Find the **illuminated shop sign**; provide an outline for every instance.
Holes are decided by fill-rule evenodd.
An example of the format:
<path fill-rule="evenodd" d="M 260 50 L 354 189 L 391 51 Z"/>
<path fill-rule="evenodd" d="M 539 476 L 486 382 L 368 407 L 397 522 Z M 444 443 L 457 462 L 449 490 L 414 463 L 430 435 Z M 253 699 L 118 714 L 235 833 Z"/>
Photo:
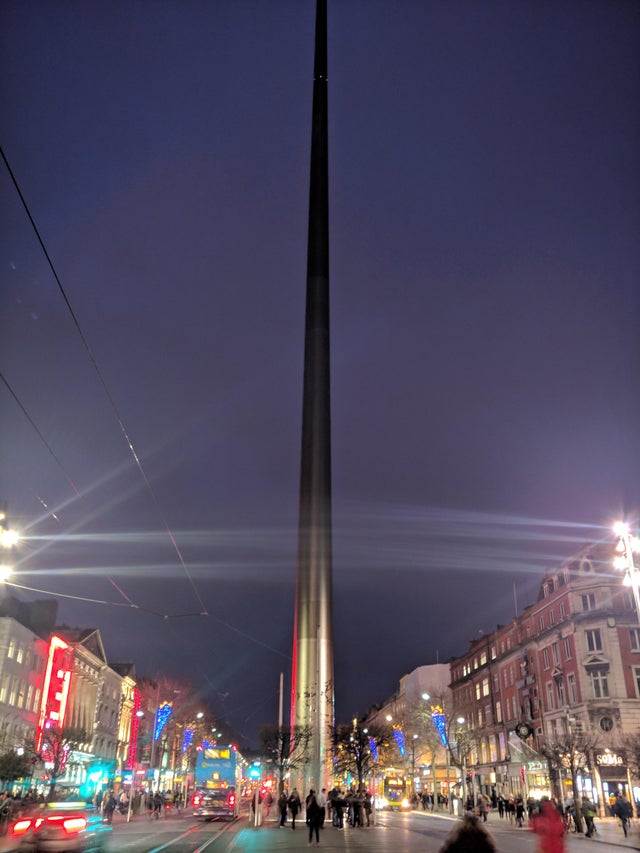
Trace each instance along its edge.
<path fill-rule="evenodd" d="M 595 754 L 596 764 L 603 767 L 618 767 L 626 765 L 624 754 L 619 754 L 609 751 L 605 752 L 600 752 Z"/>
<path fill-rule="evenodd" d="M 73 654 L 73 650 L 64 640 L 54 635 L 51 639 L 49 646 L 49 653 L 45 670 L 41 705 L 38 722 L 37 737 L 37 746 L 40 750 L 44 730 L 50 728 L 62 729 L 64 725 L 69 694 Z"/>

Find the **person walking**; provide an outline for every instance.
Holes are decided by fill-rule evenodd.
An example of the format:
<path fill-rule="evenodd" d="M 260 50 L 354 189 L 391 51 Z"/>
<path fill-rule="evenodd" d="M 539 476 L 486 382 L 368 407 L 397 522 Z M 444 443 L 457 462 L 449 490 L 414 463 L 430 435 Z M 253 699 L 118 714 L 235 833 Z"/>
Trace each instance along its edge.
<path fill-rule="evenodd" d="M 588 797 L 585 796 L 582 798 L 581 813 L 585 820 L 586 828 L 585 837 L 591 837 L 596 831 L 594 820 L 597 813 L 594 805 Z"/>
<path fill-rule="evenodd" d="M 611 807 L 611 811 L 614 817 L 617 817 L 621 822 L 625 837 L 628 837 L 628 830 L 633 811 L 630 803 L 620 792 L 616 797 L 615 801 Z"/>
<path fill-rule="evenodd" d="M 105 822 L 111 824 L 113 819 L 113 815 L 117 804 L 114 794 L 111 789 L 108 793 L 106 800 L 103 807 L 104 818 Z"/>
<path fill-rule="evenodd" d="M 543 799 L 540 806 L 540 810 L 532 814 L 531 823 L 532 830 L 538 837 L 538 853 L 565 853 L 565 828 L 563 818 L 555 804 L 547 799 Z"/>
<path fill-rule="evenodd" d="M 285 827 L 287 821 L 288 799 L 287 795 L 285 790 L 283 789 L 279 796 L 277 803 L 279 811 L 279 827 Z"/>
<path fill-rule="evenodd" d="M 309 828 L 309 846 L 312 846 L 314 833 L 316 838 L 316 846 L 319 846 L 319 830 L 322 818 L 322 811 L 318 803 L 314 789 L 310 789 L 309 795 L 306 798 L 305 804 L 306 806 L 306 821 Z"/>
<path fill-rule="evenodd" d="M 326 817 L 326 811 L 327 801 L 326 790 L 324 787 L 319 794 L 316 794 L 316 801 L 318 805 L 321 810 L 321 815 L 320 828 L 323 828 Z"/>
<path fill-rule="evenodd" d="M 292 820 L 292 829 L 295 830 L 295 826 L 296 818 L 300 810 L 301 802 L 297 789 L 294 788 L 288 800 L 288 805 Z"/>

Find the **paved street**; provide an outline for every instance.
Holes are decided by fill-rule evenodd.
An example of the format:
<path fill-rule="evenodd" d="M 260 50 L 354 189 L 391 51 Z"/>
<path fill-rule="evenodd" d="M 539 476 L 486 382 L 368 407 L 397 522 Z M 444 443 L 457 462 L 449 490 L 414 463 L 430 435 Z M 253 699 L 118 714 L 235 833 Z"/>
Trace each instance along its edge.
<path fill-rule="evenodd" d="M 110 853 L 245 853 L 279 853 L 308 849 L 308 834 L 304 822 L 299 822 L 295 832 L 289 827 L 280 830 L 275 820 L 269 820 L 266 825 L 257 828 L 248 825 L 246 816 L 234 824 L 220 823 L 195 823 L 190 816 L 173 817 L 153 822 L 146 818 L 137 818 L 129 824 L 118 817 L 115 822 L 109 849 Z M 379 815 L 378 826 L 358 828 L 345 827 L 342 832 L 327 824 L 321 833 L 320 847 L 329 853 L 340 851 L 368 851 L 378 853 L 438 853 L 447 835 L 456 825 L 458 819 L 443 815 L 422 813 L 394 814 L 385 812 Z M 618 853 L 623 849 L 640 850 L 640 821 L 635 821 L 630 838 L 625 840 L 621 828 L 613 819 L 597 820 L 598 836 L 590 840 L 583 836 L 571 835 L 567 838 L 567 853 Z M 535 853 L 537 839 L 526 829 L 519 829 L 492 815 L 486 825 L 493 837 L 499 853 Z M 0 841 L 0 853 L 16 850 L 6 838 Z"/>

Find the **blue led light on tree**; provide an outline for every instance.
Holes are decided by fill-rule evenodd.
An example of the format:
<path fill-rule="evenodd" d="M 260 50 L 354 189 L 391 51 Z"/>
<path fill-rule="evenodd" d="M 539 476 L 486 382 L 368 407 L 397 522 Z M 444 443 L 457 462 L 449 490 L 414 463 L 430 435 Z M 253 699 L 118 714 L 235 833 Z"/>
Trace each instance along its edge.
<path fill-rule="evenodd" d="M 192 743 L 195 730 L 194 726 L 190 726 L 184 729 L 182 748 L 182 754 L 186 753 Z"/>
<path fill-rule="evenodd" d="M 156 716 L 156 721 L 154 733 L 154 741 L 157 741 L 172 712 L 172 705 L 169 703 L 165 703 L 158 708 Z"/>
<path fill-rule="evenodd" d="M 446 729 L 446 717 L 441 708 L 432 708 L 432 718 L 442 743 L 446 747 L 448 743 Z"/>
<path fill-rule="evenodd" d="M 401 756 L 405 756 L 405 741 L 404 734 L 402 730 L 394 727 L 393 734 L 394 738 L 396 741 Z"/>

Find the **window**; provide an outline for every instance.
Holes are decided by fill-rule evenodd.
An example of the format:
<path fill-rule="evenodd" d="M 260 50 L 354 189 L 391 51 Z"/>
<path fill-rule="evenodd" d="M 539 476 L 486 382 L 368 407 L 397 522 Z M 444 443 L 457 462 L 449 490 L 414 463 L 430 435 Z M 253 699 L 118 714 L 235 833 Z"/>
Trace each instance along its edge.
<path fill-rule="evenodd" d="M 513 685 L 514 683 L 514 668 L 512 664 L 509 669 L 510 677 L 510 685 Z"/>
<path fill-rule="evenodd" d="M 554 697 L 553 686 L 552 682 L 547 682 L 546 686 L 547 698 L 547 710 L 551 710 L 555 709 L 555 704 Z"/>
<path fill-rule="evenodd" d="M 487 655 L 486 651 L 481 653 L 480 660 L 480 664 L 481 666 L 486 665 L 487 661 Z"/>
<path fill-rule="evenodd" d="M 481 689 L 480 682 L 475 683 L 475 696 L 476 700 L 479 700 L 481 695 Z"/>
<path fill-rule="evenodd" d="M 553 610 L 549 610 L 549 624 L 554 626 L 555 622 L 555 614 Z"/>
<path fill-rule="evenodd" d="M 503 672 L 503 679 L 504 687 L 506 688 L 508 685 L 508 673 L 506 667 L 505 670 Z"/>
<path fill-rule="evenodd" d="M 566 612 L 565 603 L 561 602 L 559 606 L 560 615 L 560 619 L 563 620 L 566 618 Z"/>
<path fill-rule="evenodd" d="M 21 664 L 23 662 L 24 656 L 24 649 L 21 645 L 17 647 L 16 655 L 16 659 L 17 663 Z"/>
<path fill-rule="evenodd" d="M 25 705 L 25 710 L 30 711 L 32 707 L 33 695 L 33 689 L 34 691 L 33 685 L 29 685 L 28 687 Z"/>
<path fill-rule="evenodd" d="M 2 678 L 2 683 L 0 689 L 0 702 L 3 703 L 7 702 L 8 687 L 10 676 L 5 673 Z"/>
<path fill-rule="evenodd" d="M 599 629 L 589 629 L 585 631 L 588 652 L 602 651 L 601 633 Z"/>
<path fill-rule="evenodd" d="M 489 678 L 484 678 L 482 684 L 482 695 L 486 697 L 487 696 L 488 696 L 490 692 L 489 683 Z"/>
<path fill-rule="evenodd" d="M 572 656 L 572 651 L 571 642 L 569 637 L 564 637 L 563 641 L 565 660 L 571 660 Z"/>
<path fill-rule="evenodd" d="M 478 659 L 476 658 L 474 658 L 473 662 L 473 666 L 474 670 L 478 668 Z"/>
<path fill-rule="evenodd" d="M 557 681 L 557 688 L 559 707 L 561 708 L 566 705 L 564 681 L 560 677 Z"/>
<path fill-rule="evenodd" d="M 549 652 L 548 647 L 547 647 L 543 649 L 543 661 L 544 669 L 549 669 L 550 667 L 550 663 Z"/>
<path fill-rule="evenodd" d="M 590 675 L 592 683 L 593 695 L 595 699 L 605 698 L 609 696 L 608 683 L 608 673 L 607 669 L 601 668 L 595 668 L 590 671 Z"/>
<path fill-rule="evenodd" d="M 491 647 L 491 652 L 490 652 L 492 661 L 493 660 L 495 660 L 497 656 L 496 646 L 495 645 Z"/>
<path fill-rule="evenodd" d="M 596 606 L 595 601 L 595 593 L 590 593 L 581 595 L 581 603 L 583 611 L 589 611 L 594 610 Z"/>
<path fill-rule="evenodd" d="M 633 672 L 636 689 L 637 696 L 640 697 L 640 667 L 636 666 L 637 667 L 633 667 Z"/>
<path fill-rule="evenodd" d="M 33 705 L 33 711 L 36 712 L 39 710 L 41 694 L 41 692 L 40 688 L 36 688 Z"/>
<path fill-rule="evenodd" d="M 495 704 L 496 722 L 501 723 L 502 721 L 502 712 L 501 703 L 498 699 Z M 638 669 L 637 681 L 638 687 L 638 694 L 640 697 L 640 666 Z"/>
<path fill-rule="evenodd" d="M 545 626 L 544 620 L 544 616 L 540 616 L 539 623 L 539 627 L 540 631 L 543 631 Z"/>
<path fill-rule="evenodd" d="M 8 703 L 11 705 L 15 705 L 16 701 L 17 692 L 18 684 L 18 678 L 11 678 L 11 684 L 9 694 L 9 698 Z"/>
<path fill-rule="evenodd" d="M 7 651 L 7 657 L 9 658 L 13 658 L 15 653 L 15 642 L 14 640 L 10 640 L 9 645 Z"/>
<path fill-rule="evenodd" d="M 637 652 L 640 651 L 640 628 L 636 627 L 630 629 L 630 645 L 631 651 Z"/>
<path fill-rule="evenodd" d="M 24 681 L 20 680 L 19 683 L 17 697 L 17 704 L 16 702 L 18 708 L 23 708 L 25 700 L 26 692 L 26 685 Z"/>
<path fill-rule="evenodd" d="M 552 643 L 552 651 L 553 661 L 556 665 L 560 663 L 559 647 L 557 642 Z"/>

